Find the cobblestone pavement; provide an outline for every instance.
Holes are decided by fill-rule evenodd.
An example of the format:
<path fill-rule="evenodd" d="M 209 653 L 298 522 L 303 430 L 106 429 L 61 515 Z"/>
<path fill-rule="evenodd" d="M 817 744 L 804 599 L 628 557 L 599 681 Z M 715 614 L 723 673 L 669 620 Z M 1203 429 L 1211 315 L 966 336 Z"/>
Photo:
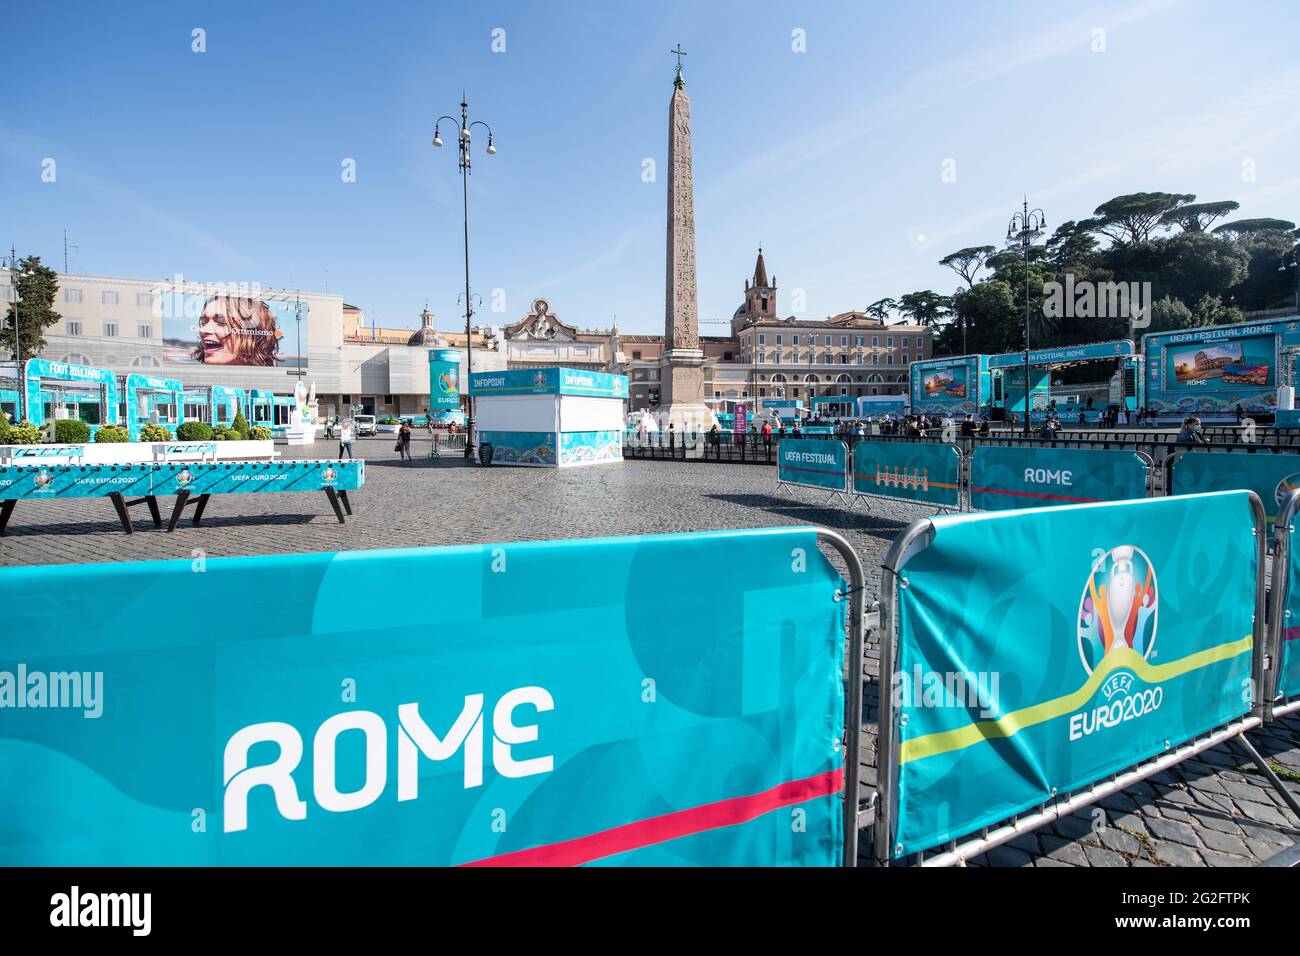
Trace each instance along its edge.
<path fill-rule="evenodd" d="M 322 494 L 223 496 L 212 499 L 201 526 L 192 527 L 187 516 L 172 535 L 153 529 L 142 508 L 133 509 L 137 533 L 125 536 L 107 500 L 25 503 L 15 511 L 7 534 L 0 539 L 0 565 L 185 558 L 200 548 L 208 557 L 673 532 L 814 523 L 842 531 L 858 551 L 869 576 L 868 595 L 879 594 L 879 564 L 889 543 L 911 521 L 932 513 L 930 509 L 876 500 L 867 507 L 824 506 L 826 496 L 812 491 L 775 495 L 774 469 L 767 466 L 645 461 L 565 470 L 473 466 L 456 456 L 430 460 L 428 441 L 414 443 L 415 462 L 399 462 L 388 436 L 356 441 L 355 452 L 367 460 L 366 485 L 352 496 L 355 515 L 339 526 Z M 1223 866 L 1255 864 L 1300 838 L 1300 825 L 1254 766 L 1230 746 L 1220 746 L 1100 802 L 1105 826 L 1094 828 L 1094 807 L 988 852 L 975 865 L 1052 866 Z M 1293 793 L 1300 797 L 1300 718 L 1293 717 L 1250 735 Z M 868 649 L 867 722 L 863 729 L 866 787 L 874 784 L 876 654 Z M 286 457 L 323 458 L 334 455 L 336 443 L 321 442 L 302 449 L 281 448 Z"/>

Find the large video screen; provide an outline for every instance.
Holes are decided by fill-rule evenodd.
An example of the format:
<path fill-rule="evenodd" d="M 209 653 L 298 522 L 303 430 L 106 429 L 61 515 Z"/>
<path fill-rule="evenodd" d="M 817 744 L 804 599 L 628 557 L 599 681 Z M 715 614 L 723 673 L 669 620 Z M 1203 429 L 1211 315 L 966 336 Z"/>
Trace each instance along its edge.
<path fill-rule="evenodd" d="M 1217 389 L 1227 387 L 1272 387 L 1275 383 L 1275 339 L 1272 334 L 1225 341 L 1177 344 L 1166 346 L 1166 390 Z"/>
<path fill-rule="evenodd" d="M 301 329 L 296 328 L 298 303 L 264 298 L 256 295 L 169 293 L 161 297 L 164 360 L 168 365 L 224 365 L 298 368 L 306 366 L 307 303 L 301 305 Z M 298 345 L 301 336 L 301 355 Z"/>
<path fill-rule="evenodd" d="M 935 399 L 950 398 L 963 399 L 967 397 L 967 369 L 963 366 L 950 366 L 944 368 L 923 371 L 921 377 L 922 395 L 924 399 Z"/>

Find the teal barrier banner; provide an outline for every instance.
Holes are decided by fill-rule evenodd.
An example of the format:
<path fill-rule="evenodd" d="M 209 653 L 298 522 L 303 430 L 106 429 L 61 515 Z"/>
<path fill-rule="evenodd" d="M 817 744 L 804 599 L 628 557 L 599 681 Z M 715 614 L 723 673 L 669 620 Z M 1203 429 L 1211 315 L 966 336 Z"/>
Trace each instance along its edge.
<path fill-rule="evenodd" d="M 818 549 L 814 529 L 788 528 L 647 537 L 317 554 L 157 562 L 0 568 L 0 599 L 8 615 L 0 646 L 0 865 L 740 865 L 834 865 L 842 853 L 843 678 L 846 601 L 836 599 L 842 580 Z M 697 586 L 726 567 L 733 589 L 725 602 Z M 457 600 L 361 600 L 366 595 L 426 595 L 432 583 Z"/>
<path fill-rule="evenodd" d="M 1295 548 L 1300 542 L 1293 542 L 1288 569 L 1288 599 L 1278 644 L 1278 655 L 1273 665 L 1277 671 L 1276 693 L 1283 698 L 1291 698 L 1300 695 L 1300 575 Z"/>
<path fill-rule="evenodd" d="M 979 445 L 973 450 L 970 462 L 970 501 L 972 510 L 993 511 L 1056 505 L 1139 499 L 1146 497 L 1147 462 L 1134 451 L 1042 446 L 1003 446 Z"/>
<path fill-rule="evenodd" d="M 26 465 L 0 466 L 0 500 L 36 500 L 44 498 L 100 497 L 117 492 L 127 495 L 174 495 L 184 490 L 193 495 L 235 493 L 292 491 L 355 490 L 364 483 L 364 460 L 340 461 L 200 462 L 159 464 L 103 465 Z"/>
<path fill-rule="evenodd" d="M 323 491 L 328 488 L 344 491 L 357 490 L 364 482 L 364 460 L 343 460 L 339 461 L 307 461 L 172 463 L 150 466 L 153 470 L 153 495 L 174 495 L 183 490 L 192 495 L 304 491 Z"/>
<path fill-rule="evenodd" d="M 847 487 L 847 447 L 842 441 L 819 439 L 787 439 L 780 440 L 778 448 L 778 481 L 786 484 L 811 487 L 843 492 Z"/>
<path fill-rule="evenodd" d="M 1244 491 L 931 519 L 932 531 L 896 572 L 907 584 L 897 589 L 899 664 L 890 684 L 899 723 L 897 856 L 932 848 L 1087 785 L 1246 714 L 1250 708 L 1257 552 L 1249 497 Z"/>
<path fill-rule="evenodd" d="M 923 443 L 858 441 L 853 445 L 852 490 L 859 494 L 923 501 L 953 507 L 959 507 L 960 483 L 960 452 L 954 445 Z"/>
<path fill-rule="evenodd" d="M 1184 453 L 1174 461 L 1170 494 L 1179 495 L 1233 489 L 1253 490 L 1261 498 L 1269 522 L 1273 521 L 1287 495 L 1300 487 L 1300 454 L 1289 452 L 1266 452 L 1242 453 L 1223 451 L 1196 451 Z"/>
<path fill-rule="evenodd" d="M 0 466 L 0 500 L 26 500 L 104 497 L 116 492 L 126 495 L 152 495 L 153 464 L 137 465 L 24 465 Z"/>

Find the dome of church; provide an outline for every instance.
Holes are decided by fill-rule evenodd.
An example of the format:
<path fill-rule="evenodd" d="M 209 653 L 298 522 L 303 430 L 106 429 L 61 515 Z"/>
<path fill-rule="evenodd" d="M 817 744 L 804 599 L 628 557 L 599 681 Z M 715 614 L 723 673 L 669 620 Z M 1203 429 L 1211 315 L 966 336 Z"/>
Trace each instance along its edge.
<path fill-rule="evenodd" d="M 413 333 L 408 340 L 408 346 L 438 348 L 447 348 L 449 344 L 448 340 L 437 330 L 433 326 L 433 315 L 426 307 L 421 314 L 421 328 Z"/>

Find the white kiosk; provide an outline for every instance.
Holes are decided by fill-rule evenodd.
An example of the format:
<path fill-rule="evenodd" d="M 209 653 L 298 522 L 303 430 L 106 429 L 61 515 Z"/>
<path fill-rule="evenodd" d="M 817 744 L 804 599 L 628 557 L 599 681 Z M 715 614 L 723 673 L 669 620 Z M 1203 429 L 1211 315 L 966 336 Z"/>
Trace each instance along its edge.
<path fill-rule="evenodd" d="M 470 389 L 475 401 L 475 417 L 478 443 L 492 445 L 492 463 L 546 467 L 563 467 L 623 461 L 624 404 L 628 396 L 627 376 L 570 368 L 545 368 L 503 371 L 477 372 L 471 376 Z"/>

